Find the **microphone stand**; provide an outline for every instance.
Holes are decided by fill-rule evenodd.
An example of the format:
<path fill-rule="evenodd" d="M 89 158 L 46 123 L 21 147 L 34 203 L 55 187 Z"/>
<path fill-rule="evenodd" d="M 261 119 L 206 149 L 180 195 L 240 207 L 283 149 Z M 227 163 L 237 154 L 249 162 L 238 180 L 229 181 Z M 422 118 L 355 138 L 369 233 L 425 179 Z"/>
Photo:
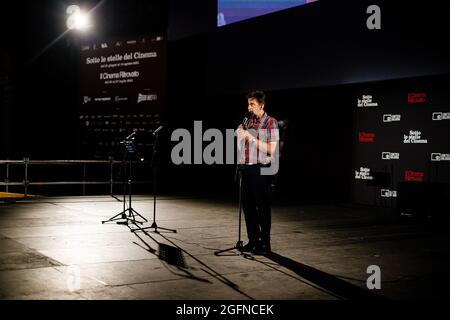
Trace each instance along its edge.
<path fill-rule="evenodd" d="M 235 246 L 225 249 L 219 250 L 214 252 L 214 255 L 218 256 L 222 253 L 234 250 L 237 250 L 239 253 L 239 255 L 247 255 L 243 251 L 243 241 L 241 240 L 242 210 L 242 184 L 243 176 L 242 178 L 243 171 L 245 164 L 241 164 L 237 163 L 235 172 L 234 181 L 238 180 L 239 192 L 238 198 L 239 204 L 239 214 L 238 235 L 238 239 Z M 242 125 L 245 130 L 247 129 L 247 124 L 250 117 L 249 113 L 246 113 Z M 245 154 L 245 147 L 244 152 Z"/>
<path fill-rule="evenodd" d="M 242 173 L 244 166 L 245 165 L 239 164 L 236 165 L 235 178 L 235 182 L 237 178 L 238 179 L 239 191 L 239 214 L 238 235 L 238 240 L 235 245 L 235 246 L 225 249 L 219 250 L 214 252 L 214 255 L 218 256 L 222 253 L 230 251 L 235 250 L 239 251 L 239 255 L 244 255 L 243 248 L 243 241 L 241 240 L 242 210 Z"/>

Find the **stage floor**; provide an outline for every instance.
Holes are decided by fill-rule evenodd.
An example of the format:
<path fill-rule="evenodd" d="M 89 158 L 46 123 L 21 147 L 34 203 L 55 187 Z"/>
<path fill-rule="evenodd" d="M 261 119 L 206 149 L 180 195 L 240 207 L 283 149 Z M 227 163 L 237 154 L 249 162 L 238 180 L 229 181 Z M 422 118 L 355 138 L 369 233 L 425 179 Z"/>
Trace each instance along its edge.
<path fill-rule="evenodd" d="M 223 256 L 215 256 L 213 251 L 236 245 L 238 229 L 238 210 L 236 202 L 193 198 L 161 197 L 157 203 L 157 222 L 159 226 L 177 229 L 178 233 L 132 233 L 127 225 L 101 224 L 102 221 L 122 211 L 122 204 L 112 197 L 43 198 L 13 203 L 0 203 L 0 299 L 280 299 L 327 299 L 388 298 L 393 299 L 448 298 L 448 234 L 446 226 L 432 224 L 394 221 L 392 214 L 385 210 L 339 205 L 283 206 L 275 205 L 273 209 L 272 246 L 273 254 L 266 256 L 239 256 L 231 252 Z M 133 207 L 150 221 L 153 216 L 153 197 L 138 196 L 134 198 Z M 381 267 L 381 290 L 370 290 L 366 288 L 367 268 L 370 264 Z M 243 237 L 246 241 L 243 223 Z"/>

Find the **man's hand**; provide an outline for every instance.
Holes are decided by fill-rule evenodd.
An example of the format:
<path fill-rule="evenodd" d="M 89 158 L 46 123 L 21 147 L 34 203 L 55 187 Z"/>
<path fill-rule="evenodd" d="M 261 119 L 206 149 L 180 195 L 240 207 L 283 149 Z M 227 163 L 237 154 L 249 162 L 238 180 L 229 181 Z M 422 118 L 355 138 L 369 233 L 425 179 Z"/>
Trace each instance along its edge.
<path fill-rule="evenodd" d="M 242 125 L 240 125 L 237 130 L 237 133 L 238 141 L 242 141 L 244 139 L 246 141 L 253 139 L 253 137 L 250 133 L 249 131 L 243 129 Z"/>

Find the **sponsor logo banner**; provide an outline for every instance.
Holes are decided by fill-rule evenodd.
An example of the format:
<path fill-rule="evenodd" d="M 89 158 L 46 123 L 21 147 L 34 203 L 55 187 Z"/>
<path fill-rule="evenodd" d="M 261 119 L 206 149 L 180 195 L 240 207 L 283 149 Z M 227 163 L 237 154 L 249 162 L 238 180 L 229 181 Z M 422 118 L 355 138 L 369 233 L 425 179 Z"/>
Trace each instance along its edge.
<path fill-rule="evenodd" d="M 382 189 L 381 190 L 381 197 L 386 198 L 396 198 L 397 196 L 397 192 L 396 190 Z"/>
<path fill-rule="evenodd" d="M 409 133 L 404 135 L 404 143 L 407 144 L 427 144 L 428 142 L 428 140 L 426 139 L 422 139 L 422 135 L 421 131 L 415 130 L 410 130 Z"/>
<path fill-rule="evenodd" d="M 360 167 L 359 171 L 357 170 L 355 170 L 355 179 L 358 180 L 373 180 L 373 176 L 371 176 L 370 169 L 371 168 L 361 167 Z"/>
<path fill-rule="evenodd" d="M 427 100 L 427 93 L 419 93 L 411 92 L 413 93 L 408 93 L 408 103 L 410 104 L 425 103 Z"/>
<path fill-rule="evenodd" d="M 361 99 L 357 99 L 357 107 L 378 107 L 378 103 L 373 101 L 373 96 L 371 95 L 363 95 Z"/>
<path fill-rule="evenodd" d="M 385 160 L 398 160 L 400 157 L 400 153 L 388 152 L 382 152 L 382 159 Z"/>
<path fill-rule="evenodd" d="M 450 112 L 434 112 L 432 115 L 432 119 L 433 121 L 450 120 Z"/>
<path fill-rule="evenodd" d="M 431 161 L 450 161 L 450 154 L 436 153 L 431 153 Z"/>
<path fill-rule="evenodd" d="M 404 179 L 405 181 L 416 182 L 423 182 L 424 180 L 424 172 L 408 170 L 405 171 Z"/>
<path fill-rule="evenodd" d="M 157 100 L 157 96 L 156 94 L 152 94 L 148 95 L 139 93 L 138 96 L 137 103 L 139 103 L 149 101 L 155 101 Z"/>
<path fill-rule="evenodd" d="M 383 122 L 397 122 L 401 121 L 401 115 L 399 114 L 384 114 L 383 117 Z"/>
<path fill-rule="evenodd" d="M 358 141 L 360 142 L 367 143 L 371 143 L 375 142 L 375 133 L 359 132 L 358 137 Z"/>
<path fill-rule="evenodd" d="M 115 99 L 114 99 L 116 103 L 122 102 L 124 101 L 128 101 L 128 97 L 125 97 L 115 96 Z"/>

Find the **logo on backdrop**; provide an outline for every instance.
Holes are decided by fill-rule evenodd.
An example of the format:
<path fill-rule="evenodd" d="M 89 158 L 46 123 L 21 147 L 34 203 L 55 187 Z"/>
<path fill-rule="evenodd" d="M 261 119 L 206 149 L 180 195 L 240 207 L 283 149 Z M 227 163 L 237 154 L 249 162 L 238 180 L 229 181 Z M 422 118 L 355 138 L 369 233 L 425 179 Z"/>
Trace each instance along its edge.
<path fill-rule="evenodd" d="M 438 161 L 436 162 L 443 161 L 450 161 L 450 154 L 436 153 L 431 153 L 431 161 Z"/>
<path fill-rule="evenodd" d="M 367 143 L 371 143 L 375 142 L 375 133 L 359 132 L 358 137 L 358 141 L 360 142 Z"/>
<path fill-rule="evenodd" d="M 422 135 L 421 131 L 415 130 L 410 130 L 409 133 L 404 135 L 404 143 L 407 144 L 424 144 L 428 143 L 428 140 L 426 139 L 422 139 Z"/>
<path fill-rule="evenodd" d="M 370 168 L 360 167 L 359 171 L 355 170 L 355 179 L 360 180 L 373 180 L 373 176 L 372 175 L 371 177 Z"/>
<path fill-rule="evenodd" d="M 432 115 L 432 119 L 433 121 L 450 120 L 450 112 L 434 112 Z"/>
<path fill-rule="evenodd" d="M 383 117 L 383 122 L 397 122 L 401 121 L 401 115 L 399 114 L 384 114 Z"/>
<path fill-rule="evenodd" d="M 157 96 L 158 95 L 154 94 L 149 95 L 141 94 L 139 92 L 137 102 L 138 103 L 149 101 L 155 101 L 157 100 Z"/>
<path fill-rule="evenodd" d="M 385 160 L 398 160 L 400 157 L 400 153 L 386 152 L 382 152 L 382 159 Z"/>
<path fill-rule="evenodd" d="M 128 101 L 128 97 L 125 97 L 115 96 L 115 99 L 114 99 L 116 103 L 122 102 L 124 101 Z"/>
<path fill-rule="evenodd" d="M 98 102 L 108 102 L 112 100 L 111 97 L 98 97 L 93 99 L 95 100 L 93 101 Z"/>
<path fill-rule="evenodd" d="M 382 189 L 381 190 L 381 197 L 386 198 L 396 198 L 397 196 L 397 192 L 396 190 Z"/>
<path fill-rule="evenodd" d="M 362 95 L 362 97 L 361 99 L 357 99 L 357 106 L 360 107 L 377 107 L 378 105 L 378 103 L 373 101 L 373 96 L 371 95 Z"/>
<path fill-rule="evenodd" d="M 91 97 L 87 96 L 84 96 L 83 99 L 83 104 L 87 104 L 87 103 L 91 102 Z"/>
<path fill-rule="evenodd" d="M 423 182 L 424 180 L 424 172 L 408 170 L 405 171 L 404 179 L 405 181 L 416 182 Z"/>
<path fill-rule="evenodd" d="M 410 104 L 425 103 L 427 99 L 427 94 L 425 93 L 416 93 L 412 92 L 414 93 L 408 93 L 408 103 Z"/>

